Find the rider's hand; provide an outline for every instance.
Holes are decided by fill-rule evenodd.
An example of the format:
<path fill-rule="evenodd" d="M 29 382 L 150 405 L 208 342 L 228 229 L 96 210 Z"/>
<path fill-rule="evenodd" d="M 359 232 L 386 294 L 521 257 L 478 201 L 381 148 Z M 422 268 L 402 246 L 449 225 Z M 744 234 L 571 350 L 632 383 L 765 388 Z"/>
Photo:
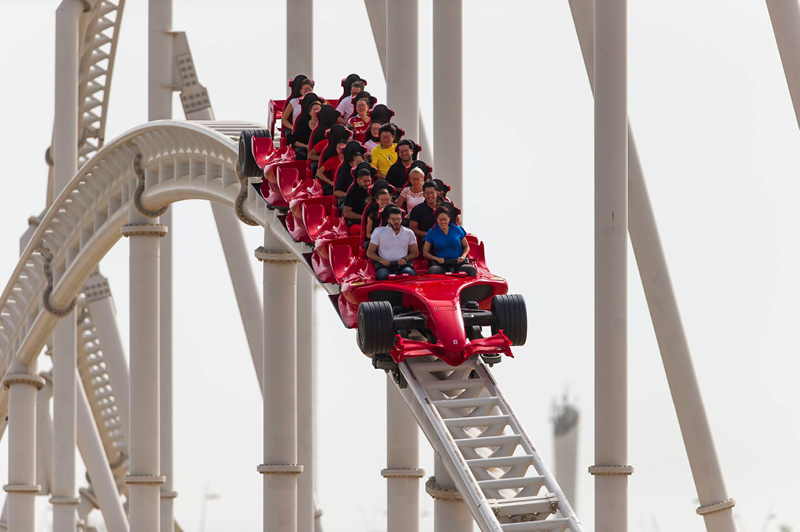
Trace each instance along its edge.
<path fill-rule="evenodd" d="M 460 256 L 457 260 L 458 264 L 463 264 L 465 262 L 465 258 Z"/>
<path fill-rule="evenodd" d="M 403 266 L 407 264 L 407 261 L 403 258 L 402 258 L 397 261 L 399 266 Z"/>
<path fill-rule="evenodd" d="M 385 259 L 383 259 L 379 262 L 385 267 L 389 267 L 391 263 L 387 260 Z"/>
<path fill-rule="evenodd" d="M 441 257 L 437 257 L 436 260 L 440 264 L 444 264 L 445 260 L 442 258 Z"/>

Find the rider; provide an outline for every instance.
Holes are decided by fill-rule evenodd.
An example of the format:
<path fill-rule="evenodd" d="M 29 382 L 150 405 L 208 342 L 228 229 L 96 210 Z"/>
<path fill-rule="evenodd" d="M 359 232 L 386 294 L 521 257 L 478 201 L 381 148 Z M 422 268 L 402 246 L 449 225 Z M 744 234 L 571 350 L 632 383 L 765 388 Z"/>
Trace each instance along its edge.
<path fill-rule="evenodd" d="M 352 140 L 347 143 L 343 149 L 343 159 L 342 163 L 337 170 L 333 195 L 337 197 L 338 205 L 339 209 L 342 209 L 345 197 L 349 188 L 353 181 L 352 171 L 357 165 L 363 161 L 363 157 L 365 153 L 365 149 L 358 141 Z"/>
<path fill-rule="evenodd" d="M 365 82 L 359 79 L 351 84 L 351 91 L 349 95 L 342 98 L 336 108 L 336 110 L 340 112 L 342 118 L 345 123 L 353 115 L 354 109 L 354 100 L 357 95 L 365 89 Z"/>
<path fill-rule="evenodd" d="M 426 181 L 423 185 L 423 196 L 425 201 L 414 207 L 409 214 L 409 227 L 419 238 L 424 239 L 429 231 L 436 223 L 436 212 L 438 205 L 437 186 L 431 181 Z"/>
<path fill-rule="evenodd" d="M 395 149 L 394 143 L 397 129 L 392 123 L 381 126 L 379 131 L 380 145 L 374 148 L 371 153 L 373 160 L 372 164 L 378 171 L 378 177 L 384 178 L 392 164 L 396 161 L 398 155 Z"/>
<path fill-rule="evenodd" d="M 345 198 L 343 216 L 350 227 L 349 232 L 350 235 L 360 235 L 362 214 L 366 206 L 370 199 L 369 190 L 375 170 L 366 163 L 361 163 L 353 170 L 356 180 L 351 186 Z"/>
<path fill-rule="evenodd" d="M 314 89 L 314 81 L 302 74 L 296 76 L 290 81 L 289 85 L 291 92 L 286 101 L 282 114 L 281 123 L 283 127 L 283 132 L 286 137 L 291 133 L 295 122 L 301 111 L 300 98 Z"/>
<path fill-rule="evenodd" d="M 471 277 L 475 277 L 477 273 L 475 267 L 469 264 L 468 256 L 470 249 L 466 236 L 466 231 L 461 227 L 451 222 L 451 210 L 440 206 L 436 212 L 436 226 L 429 230 L 425 237 L 425 241 L 423 249 L 423 256 L 430 260 L 428 274 L 442 274 L 447 271 L 456 272 L 464 272 Z"/>
<path fill-rule="evenodd" d="M 402 139 L 396 144 L 397 160 L 389 169 L 386 174 L 386 180 L 397 189 L 400 189 L 406 185 L 408 178 L 409 167 L 417 159 L 417 155 L 422 148 L 409 139 Z"/>
<path fill-rule="evenodd" d="M 383 215 L 387 221 L 387 225 L 379 227 L 374 230 L 366 253 L 367 257 L 375 262 L 376 280 L 380 281 L 388 279 L 390 274 L 400 274 L 417 275 L 410 262 L 419 255 L 418 245 L 414 233 L 409 229 L 402 226 L 403 213 L 401 209 L 390 205 L 384 209 Z"/>

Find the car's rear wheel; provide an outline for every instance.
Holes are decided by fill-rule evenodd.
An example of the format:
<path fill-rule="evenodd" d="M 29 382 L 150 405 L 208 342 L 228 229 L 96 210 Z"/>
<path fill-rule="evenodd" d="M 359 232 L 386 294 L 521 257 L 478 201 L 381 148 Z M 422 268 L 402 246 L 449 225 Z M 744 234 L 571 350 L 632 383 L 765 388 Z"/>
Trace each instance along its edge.
<path fill-rule="evenodd" d="M 258 177 L 262 175 L 262 171 L 258 166 L 253 155 L 251 138 L 271 138 L 270 132 L 266 129 L 247 129 L 240 132 L 239 144 L 238 167 L 240 175 L 244 177 Z"/>
<path fill-rule="evenodd" d="M 371 355 L 390 352 L 396 343 L 396 332 L 394 331 L 392 305 L 387 301 L 361 302 L 358 311 L 358 329 L 357 336 L 358 346 L 364 354 Z"/>
<path fill-rule="evenodd" d="M 492 300 L 491 311 L 495 318 L 495 323 L 492 327 L 492 333 L 496 334 L 501 330 L 509 339 L 513 345 L 524 345 L 527 337 L 527 314 L 525 302 L 523 296 L 518 294 L 500 295 L 494 296 Z"/>

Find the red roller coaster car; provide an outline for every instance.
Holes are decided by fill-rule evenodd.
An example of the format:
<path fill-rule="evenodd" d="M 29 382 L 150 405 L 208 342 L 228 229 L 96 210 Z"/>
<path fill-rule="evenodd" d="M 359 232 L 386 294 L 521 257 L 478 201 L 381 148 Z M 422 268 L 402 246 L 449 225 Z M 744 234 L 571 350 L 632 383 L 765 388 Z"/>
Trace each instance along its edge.
<path fill-rule="evenodd" d="M 503 354 L 512 356 L 511 345 L 524 345 L 527 334 L 527 319 L 525 303 L 521 295 L 507 295 L 508 287 L 504 279 L 491 273 L 485 263 L 483 243 L 471 234 L 467 236 L 470 246 L 469 260 L 478 272 L 474 278 L 462 273 L 427 274 L 427 260 L 415 260 L 413 266 L 419 275 L 394 275 L 383 281 L 376 281 L 373 263 L 364 254 L 364 236 L 349 236 L 347 225 L 336 207 L 336 198 L 323 195 L 320 183 L 311 176 L 310 163 L 296 160 L 292 149 L 284 145 L 276 148 L 272 140 L 272 133 L 284 101 L 270 101 L 269 130 L 245 130 L 240 134 L 238 170 L 245 177 L 263 177 L 258 191 L 268 206 L 285 212 L 284 224 L 295 240 L 314 245 L 311 262 L 319 281 L 341 285 L 336 307 L 345 326 L 357 329 L 357 342 L 363 353 L 372 357 L 376 367 L 387 369 L 409 357 L 436 356 L 454 367 L 477 354 L 490 363 L 500 362 Z M 491 327 L 491 336 L 482 337 L 482 327 Z"/>

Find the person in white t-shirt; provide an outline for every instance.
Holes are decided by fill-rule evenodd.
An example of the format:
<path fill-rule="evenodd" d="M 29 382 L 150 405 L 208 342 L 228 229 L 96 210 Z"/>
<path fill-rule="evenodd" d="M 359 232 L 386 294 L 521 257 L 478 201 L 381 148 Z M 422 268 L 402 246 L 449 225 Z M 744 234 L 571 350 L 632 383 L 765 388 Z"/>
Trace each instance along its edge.
<path fill-rule="evenodd" d="M 376 228 L 372 233 L 369 246 L 366 253 L 367 257 L 374 261 L 376 272 L 376 280 L 380 281 L 387 280 L 390 274 L 401 275 L 401 274 L 416 275 L 416 272 L 410 263 L 419 255 L 418 243 L 415 235 L 411 230 L 402 226 L 403 212 L 399 207 L 389 205 L 385 208 L 382 214 L 386 217 L 387 225 Z"/>
<path fill-rule="evenodd" d="M 358 94 L 364 90 L 365 86 L 364 81 L 359 80 L 352 83 L 350 95 L 344 97 L 340 100 L 336 109 L 341 113 L 341 123 L 346 124 L 348 119 L 353 115 L 354 109 L 353 98 Z"/>

